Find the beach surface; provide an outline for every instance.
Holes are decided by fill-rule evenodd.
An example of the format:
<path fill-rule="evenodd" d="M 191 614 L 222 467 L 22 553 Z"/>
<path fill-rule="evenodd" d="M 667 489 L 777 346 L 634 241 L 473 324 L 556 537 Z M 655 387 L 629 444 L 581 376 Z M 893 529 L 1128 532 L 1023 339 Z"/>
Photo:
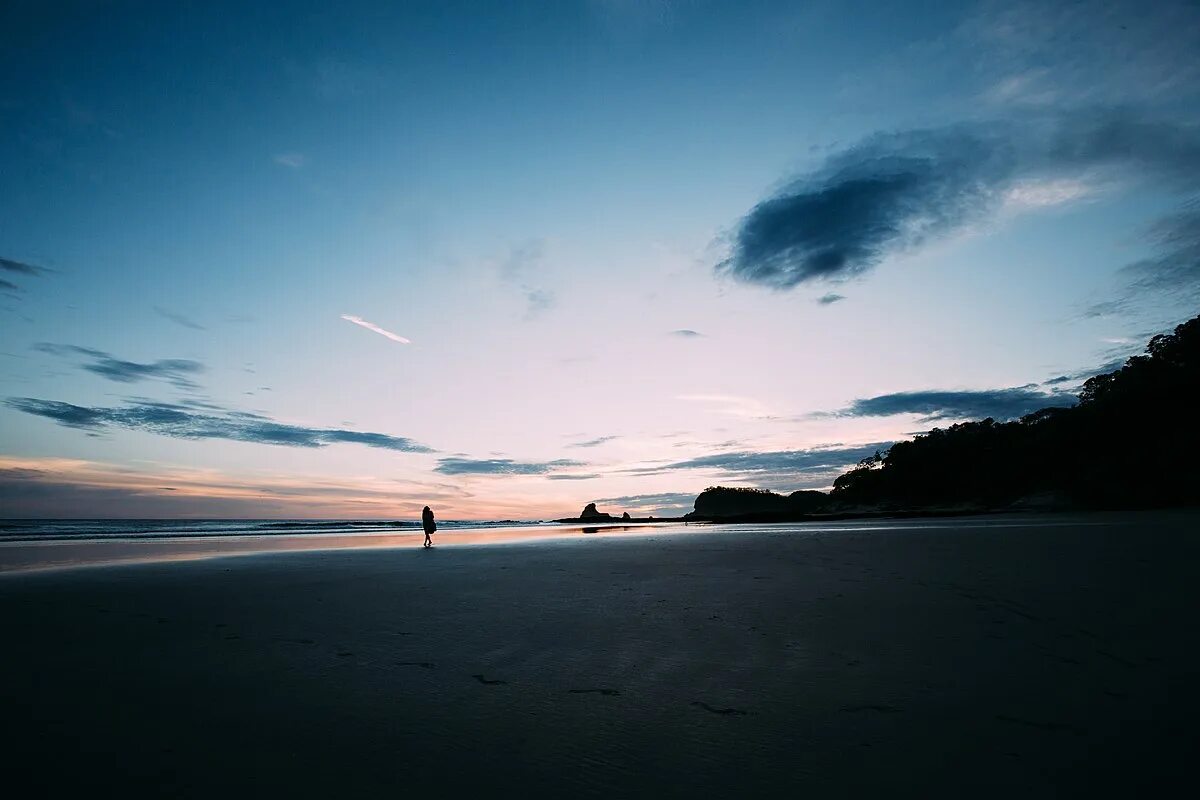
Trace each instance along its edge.
<path fill-rule="evenodd" d="M 1106 796 L 1120 790 L 1159 796 L 1189 774 L 1197 743 L 1200 580 L 1200 512 L 1156 513 L 697 528 L 447 547 L 356 547 L 0 574 L 4 653 L 0 662 L 7 782 L 44 797 L 71 793 L 206 797 L 225 794 L 362 797 L 403 794 L 525 796 L 855 796 L 877 791 L 900 796 Z"/>

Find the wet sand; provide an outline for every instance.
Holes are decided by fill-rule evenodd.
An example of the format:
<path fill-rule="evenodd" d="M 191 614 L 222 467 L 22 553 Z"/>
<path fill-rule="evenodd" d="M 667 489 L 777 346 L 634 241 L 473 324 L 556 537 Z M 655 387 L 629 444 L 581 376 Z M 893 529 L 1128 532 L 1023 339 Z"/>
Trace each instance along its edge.
<path fill-rule="evenodd" d="M 903 796 L 1095 796 L 1120 790 L 1163 795 L 1173 780 L 1188 777 L 1197 742 L 1200 581 L 1200 513 L 862 523 L 834 531 L 783 524 L 668 534 L 434 548 L 332 550 L 0 575 L 4 652 L 0 667 L 8 785 L 34 781 L 39 797 L 73 791 L 183 797 L 243 793 L 350 796 L 393 794 L 726 796 L 804 792 L 821 798 L 879 792 Z"/>

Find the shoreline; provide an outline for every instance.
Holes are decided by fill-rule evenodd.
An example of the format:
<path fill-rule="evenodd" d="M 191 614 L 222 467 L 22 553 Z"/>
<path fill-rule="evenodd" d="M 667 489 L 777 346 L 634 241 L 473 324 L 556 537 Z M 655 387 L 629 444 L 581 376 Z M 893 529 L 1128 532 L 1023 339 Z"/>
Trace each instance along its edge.
<path fill-rule="evenodd" d="M 247 533 L 227 532 L 216 535 L 125 537 L 116 532 L 100 538 L 68 537 L 0 541 L 0 577 L 13 574 L 140 564 L 152 564 L 290 553 L 353 551 L 382 551 L 418 549 L 423 536 L 421 530 L 361 531 L 352 530 L 315 533 Z M 897 529 L 899 524 L 918 524 L 924 520 L 946 525 L 961 519 L 963 529 L 1024 524 L 1094 524 L 1090 519 L 1122 519 L 1155 512 L 1169 516 L 1199 513 L 1188 509 L 1153 512 L 1045 512 L 1029 510 L 959 514 L 851 516 L 835 515 L 796 521 L 752 518 L 640 522 L 622 521 L 563 524 L 544 524 L 448 529 L 434 533 L 435 549 L 530 543 L 581 542 L 585 540 L 690 535 L 707 531 L 746 531 L 761 526 L 772 529 L 795 526 L 798 533 Z M 838 527 L 855 523 L 862 525 L 849 528 Z"/>

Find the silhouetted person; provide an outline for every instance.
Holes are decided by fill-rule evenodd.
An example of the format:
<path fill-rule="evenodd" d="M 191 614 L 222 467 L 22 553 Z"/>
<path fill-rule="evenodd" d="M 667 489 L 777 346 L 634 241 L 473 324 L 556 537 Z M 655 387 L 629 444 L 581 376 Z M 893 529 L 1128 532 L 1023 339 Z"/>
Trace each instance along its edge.
<path fill-rule="evenodd" d="M 431 534 L 436 531 L 436 525 L 433 513 L 429 507 L 425 506 L 422 513 L 422 523 L 425 535 L 424 547 L 428 548 L 432 546 Z"/>

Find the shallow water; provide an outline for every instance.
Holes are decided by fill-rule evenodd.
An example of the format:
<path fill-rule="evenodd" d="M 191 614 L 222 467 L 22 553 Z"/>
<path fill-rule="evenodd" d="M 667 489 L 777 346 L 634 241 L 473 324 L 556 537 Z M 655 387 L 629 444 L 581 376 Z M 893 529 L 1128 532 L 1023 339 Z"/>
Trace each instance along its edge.
<path fill-rule="evenodd" d="M 272 553 L 358 549 L 420 548 L 424 538 L 419 523 L 406 521 L 352 520 L 0 520 L 0 573 L 137 563 L 153 563 Z M 949 528 L 968 530 L 1012 526 L 1109 524 L 1110 518 L 1082 519 L 1076 516 L 997 515 L 955 519 L 903 520 L 846 520 L 827 522 L 759 524 L 727 526 L 704 523 L 649 523 L 590 525 L 501 521 L 439 521 L 439 530 L 434 535 L 435 546 L 444 547 L 652 535 L 671 535 L 720 530 L 817 534 L 844 534 L 867 531 L 895 531 Z"/>

